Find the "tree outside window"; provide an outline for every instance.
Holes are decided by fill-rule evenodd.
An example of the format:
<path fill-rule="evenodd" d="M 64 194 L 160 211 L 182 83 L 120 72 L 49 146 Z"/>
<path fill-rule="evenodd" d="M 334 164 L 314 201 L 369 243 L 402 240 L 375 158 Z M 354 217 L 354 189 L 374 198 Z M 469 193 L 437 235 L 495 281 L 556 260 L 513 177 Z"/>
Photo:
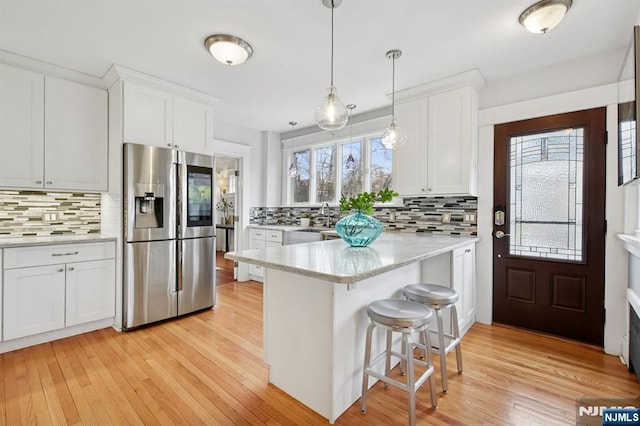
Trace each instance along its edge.
<path fill-rule="evenodd" d="M 316 202 L 332 202 L 336 199 L 335 192 L 336 185 L 335 178 L 335 148 L 333 145 L 315 149 L 316 163 Z"/>
<path fill-rule="evenodd" d="M 293 201 L 297 203 L 309 202 L 310 186 L 310 169 L 311 165 L 310 149 L 293 153 L 293 160 L 297 168 L 297 176 L 292 178 L 291 178 L 293 190 Z"/>
<path fill-rule="evenodd" d="M 378 192 L 383 189 L 390 187 L 392 176 L 393 150 L 385 148 L 380 137 L 370 139 L 370 192 Z"/>
<path fill-rule="evenodd" d="M 342 180 L 341 194 L 347 197 L 354 196 L 363 191 L 363 186 L 364 168 L 362 162 L 362 151 L 363 141 L 361 140 L 344 143 L 342 147 L 341 172 Z M 348 167 L 349 156 L 352 156 L 355 163 L 353 167 Z"/>

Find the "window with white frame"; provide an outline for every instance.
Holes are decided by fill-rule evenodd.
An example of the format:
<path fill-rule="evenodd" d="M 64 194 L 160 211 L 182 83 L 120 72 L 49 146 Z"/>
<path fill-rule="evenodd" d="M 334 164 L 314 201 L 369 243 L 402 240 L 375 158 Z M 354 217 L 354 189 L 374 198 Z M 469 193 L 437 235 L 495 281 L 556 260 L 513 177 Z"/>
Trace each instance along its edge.
<path fill-rule="evenodd" d="M 289 204 L 317 205 L 326 202 L 330 204 L 337 204 L 341 195 L 351 196 L 363 191 L 372 191 L 376 192 L 390 186 L 393 168 L 393 151 L 384 147 L 382 143 L 380 134 L 353 137 L 346 140 L 340 140 L 330 143 L 321 143 L 301 148 L 294 148 L 289 151 L 287 157 L 289 161 L 284 162 L 287 169 L 290 163 L 296 164 L 297 172 L 296 176 L 287 178 L 287 197 Z"/>

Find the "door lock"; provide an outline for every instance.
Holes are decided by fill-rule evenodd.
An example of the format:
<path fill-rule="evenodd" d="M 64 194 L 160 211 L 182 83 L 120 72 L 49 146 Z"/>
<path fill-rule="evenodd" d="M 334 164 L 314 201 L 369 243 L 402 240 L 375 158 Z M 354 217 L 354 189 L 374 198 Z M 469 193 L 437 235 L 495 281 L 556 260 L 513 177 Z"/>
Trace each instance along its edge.
<path fill-rule="evenodd" d="M 503 231 L 499 230 L 494 232 L 496 233 L 494 234 L 496 238 L 501 239 L 505 237 L 505 236 L 509 236 L 511 234 L 505 234 Z"/>

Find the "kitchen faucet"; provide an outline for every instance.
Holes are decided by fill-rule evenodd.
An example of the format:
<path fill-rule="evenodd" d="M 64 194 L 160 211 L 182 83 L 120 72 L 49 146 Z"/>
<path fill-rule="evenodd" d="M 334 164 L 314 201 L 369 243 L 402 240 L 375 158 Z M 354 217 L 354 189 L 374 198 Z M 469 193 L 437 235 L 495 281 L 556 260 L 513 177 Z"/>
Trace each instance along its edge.
<path fill-rule="evenodd" d="M 326 227 L 330 227 L 331 225 L 331 219 L 329 214 L 325 210 L 325 206 L 328 210 L 329 209 L 329 205 L 328 202 L 324 202 L 321 207 L 320 215 L 325 217 L 325 225 Z"/>

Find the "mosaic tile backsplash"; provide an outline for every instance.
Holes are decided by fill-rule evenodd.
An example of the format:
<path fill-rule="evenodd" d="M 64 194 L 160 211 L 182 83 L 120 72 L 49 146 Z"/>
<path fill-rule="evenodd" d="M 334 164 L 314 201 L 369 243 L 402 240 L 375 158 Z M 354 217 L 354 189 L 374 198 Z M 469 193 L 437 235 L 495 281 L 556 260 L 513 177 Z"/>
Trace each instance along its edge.
<path fill-rule="evenodd" d="M 77 235 L 92 234 L 99 234 L 101 229 L 100 223 L 101 198 L 100 194 L 44 192 L 38 191 L 12 191 L 2 190 L 0 194 L 0 238 L 34 236 Z M 43 222 L 43 215 L 54 213 L 58 216 L 56 221 Z"/>
<path fill-rule="evenodd" d="M 402 207 L 375 207 L 374 216 L 383 223 L 385 230 L 407 232 L 423 232 L 441 234 L 473 236 L 477 236 L 477 197 L 462 196 L 458 197 L 424 197 L 404 198 Z M 250 223 L 254 224 L 285 225 L 300 225 L 300 215 L 304 213 L 311 215 L 311 226 L 323 226 L 329 221 L 331 227 L 343 216 L 338 207 L 332 207 L 328 209 L 328 215 L 321 215 L 319 207 L 253 207 L 251 211 Z M 449 216 L 449 223 L 443 223 L 443 216 Z"/>

